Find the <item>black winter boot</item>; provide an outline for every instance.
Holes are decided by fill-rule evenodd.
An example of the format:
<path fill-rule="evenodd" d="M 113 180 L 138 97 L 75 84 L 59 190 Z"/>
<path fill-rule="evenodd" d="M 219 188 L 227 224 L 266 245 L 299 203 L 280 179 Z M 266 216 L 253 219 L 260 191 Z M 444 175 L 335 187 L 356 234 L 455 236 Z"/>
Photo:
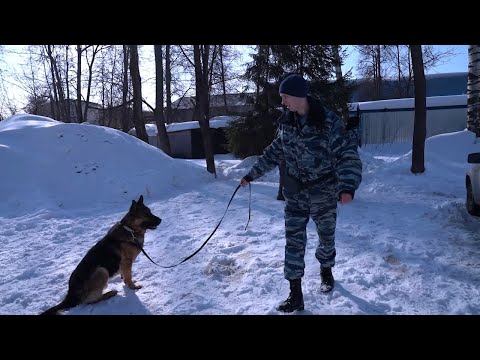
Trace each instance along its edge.
<path fill-rule="evenodd" d="M 304 310 L 304 304 L 302 291 L 301 286 L 301 278 L 293 280 L 290 280 L 290 293 L 288 297 L 282 304 L 277 307 L 277 310 L 288 313 L 295 311 L 295 310 L 302 311 Z"/>
<path fill-rule="evenodd" d="M 321 286 L 320 288 L 321 292 L 325 292 L 323 293 L 329 292 L 333 289 L 334 285 L 334 279 L 332 273 L 331 267 L 321 267 Z"/>
<path fill-rule="evenodd" d="M 285 199 L 283 193 L 283 186 L 280 182 L 280 184 L 278 188 L 277 200 L 285 201 Z"/>

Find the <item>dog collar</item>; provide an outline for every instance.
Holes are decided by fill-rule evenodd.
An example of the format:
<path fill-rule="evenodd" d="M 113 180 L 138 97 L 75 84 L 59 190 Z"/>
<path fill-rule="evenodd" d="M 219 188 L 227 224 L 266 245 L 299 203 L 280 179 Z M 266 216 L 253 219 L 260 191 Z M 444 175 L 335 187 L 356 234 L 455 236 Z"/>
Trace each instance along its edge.
<path fill-rule="evenodd" d="M 132 237 L 134 242 L 136 242 L 136 238 L 134 234 L 134 230 L 125 225 L 123 225 L 123 228 L 130 233 Z"/>
<path fill-rule="evenodd" d="M 135 232 L 134 231 L 134 230 L 125 225 L 123 225 L 123 228 L 131 233 Z"/>

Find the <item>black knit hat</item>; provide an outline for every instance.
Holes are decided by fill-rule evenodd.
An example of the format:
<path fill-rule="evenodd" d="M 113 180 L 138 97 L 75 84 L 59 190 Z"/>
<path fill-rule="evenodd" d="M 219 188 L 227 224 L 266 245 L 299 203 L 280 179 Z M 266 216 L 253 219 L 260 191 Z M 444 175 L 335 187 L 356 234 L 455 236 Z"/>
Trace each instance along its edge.
<path fill-rule="evenodd" d="M 279 89 L 279 93 L 287 94 L 288 95 L 298 97 L 307 97 L 308 90 L 308 86 L 306 80 L 301 76 L 297 74 L 291 74 L 284 79 L 281 83 Z"/>

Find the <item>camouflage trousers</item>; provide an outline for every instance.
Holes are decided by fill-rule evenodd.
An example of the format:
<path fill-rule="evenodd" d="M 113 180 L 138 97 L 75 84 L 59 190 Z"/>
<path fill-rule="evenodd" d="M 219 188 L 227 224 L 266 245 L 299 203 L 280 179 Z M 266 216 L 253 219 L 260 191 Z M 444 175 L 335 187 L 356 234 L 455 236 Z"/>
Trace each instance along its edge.
<path fill-rule="evenodd" d="M 298 192 L 292 193 L 287 190 L 289 189 L 284 189 L 285 203 L 285 229 L 286 241 L 285 252 L 284 275 L 287 280 L 291 280 L 303 277 L 305 265 L 304 257 L 307 240 L 306 228 L 310 217 L 315 222 L 319 239 L 318 245 L 316 249 L 315 256 L 320 263 L 322 267 L 333 267 L 335 263 L 336 252 L 335 245 L 335 235 L 337 211 L 337 195 L 335 189 L 335 185 L 333 181 L 329 181 L 309 187 L 300 189 Z"/>

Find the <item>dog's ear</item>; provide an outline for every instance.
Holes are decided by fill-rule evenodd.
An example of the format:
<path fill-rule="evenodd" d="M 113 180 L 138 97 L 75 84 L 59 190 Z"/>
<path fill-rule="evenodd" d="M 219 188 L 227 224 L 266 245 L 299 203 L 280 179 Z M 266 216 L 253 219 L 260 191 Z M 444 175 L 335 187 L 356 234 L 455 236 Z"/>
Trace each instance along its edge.
<path fill-rule="evenodd" d="M 129 210 L 130 211 L 134 211 L 136 210 L 137 202 L 134 200 L 133 199 Z"/>
<path fill-rule="evenodd" d="M 143 195 L 140 195 L 139 199 L 138 200 L 138 204 L 143 205 Z"/>

